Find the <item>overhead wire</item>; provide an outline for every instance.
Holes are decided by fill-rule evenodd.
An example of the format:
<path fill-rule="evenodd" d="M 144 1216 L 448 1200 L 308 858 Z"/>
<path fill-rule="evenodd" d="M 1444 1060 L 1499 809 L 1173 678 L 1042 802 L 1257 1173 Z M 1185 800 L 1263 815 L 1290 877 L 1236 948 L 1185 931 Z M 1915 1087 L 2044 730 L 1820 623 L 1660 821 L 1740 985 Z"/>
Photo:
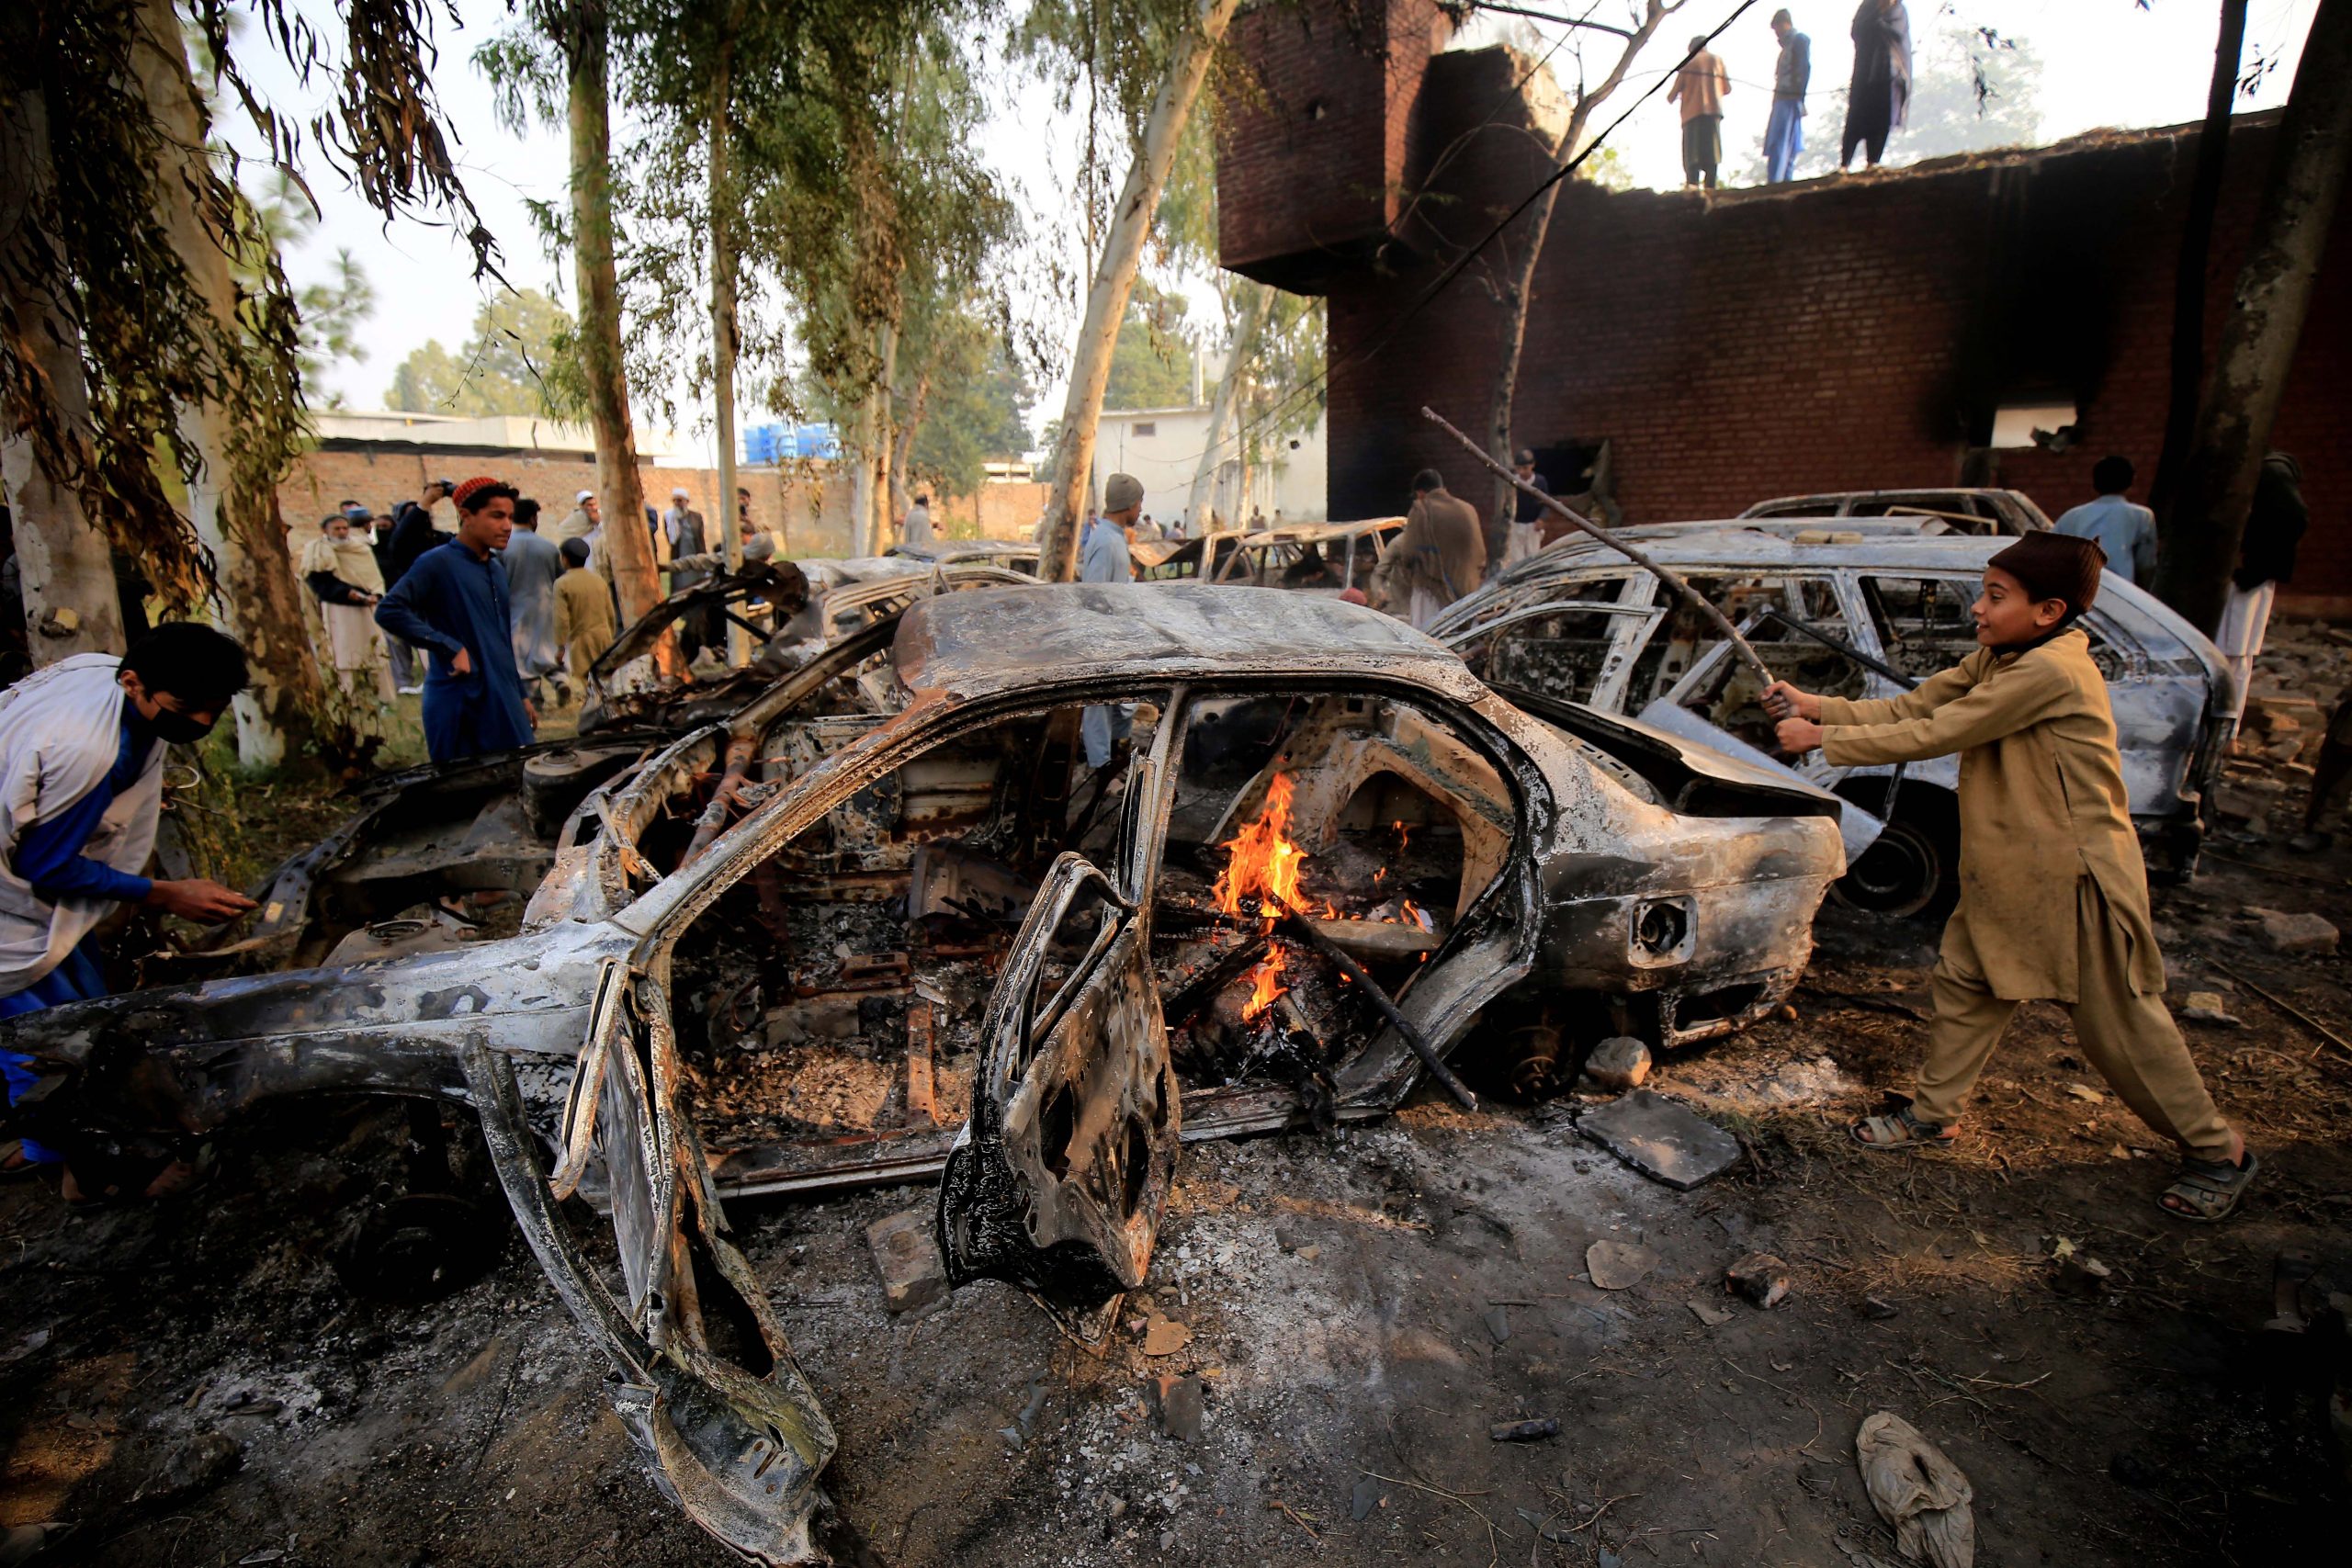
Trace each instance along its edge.
<path fill-rule="evenodd" d="M 1351 352 L 1336 367 L 1328 362 L 1319 374 L 1236 433 L 1237 442 L 1287 417 L 1302 399 L 1320 394 L 1339 368 L 1351 368 L 1380 355 L 1413 320 L 1455 281 L 1484 251 L 1550 189 L 1574 174 L 1676 73 L 1757 5 L 1758 0 L 1740 0 L 1727 17 L 1680 58 L 1671 69 L 1663 72 L 1622 112 L 1539 182 L 1476 243 L 1451 263 L 1390 322 L 1385 332 L 1370 345 Z"/>

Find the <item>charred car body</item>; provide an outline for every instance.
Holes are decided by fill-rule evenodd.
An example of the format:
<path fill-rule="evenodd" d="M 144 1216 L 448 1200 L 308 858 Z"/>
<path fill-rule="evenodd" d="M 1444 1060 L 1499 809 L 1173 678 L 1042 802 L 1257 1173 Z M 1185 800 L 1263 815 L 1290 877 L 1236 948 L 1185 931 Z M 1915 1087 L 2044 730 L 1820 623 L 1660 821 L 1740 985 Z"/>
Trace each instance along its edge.
<path fill-rule="evenodd" d="M 673 739 L 624 737 L 485 760 L 391 787 L 358 826 L 280 871 L 256 938 L 206 960 L 219 976 L 17 1019 L 7 1042 L 45 1074 L 18 1120 L 63 1145 L 139 1121 L 196 1136 L 263 1102 L 302 1094 L 398 1095 L 470 1108 L 504 1195 L 559 1293 L 620 1375 L 615 1401 L 666 1491 L 720 1540 L 762 1562 L 800 1561 L 833 1438 L 754 1275 L 726 1236 L 721 1196 L 942 1176 L 938 1231 L 952 1279 L 1015 1282 L 1081 1337 L 1095 1335 L 1146 1271 L 1181 1140 L 1382 1115 L 1472 1031 L 1523 1077 L 1572 1068 L 1577 1044 L 1633 1030 L 1672 1043 L 1724 1033 L 1780 1003 L 1804 967 L 1815 906 L 1842 864 L 1834 799 L 1702 750 L 1565 705 L 1531 717 L 1420 634 L 1363 607 L 1261 590 L 1142 585 L 1010 588 L 933 597 L 835 643 L 731 716 Z M 510 852 L 498 876 L 534 891 L 510 932 L 449 940 L 353 922 L 432 889 L 427 863 L 483 887 L 493 841 L 519 845 L 560 815 L 537 863 Z M 1133 752 L 1092 774 L 1076 751 L 1082 705 L 1136 704 Z M 611 1215 L 619 1277 L 593 1267 L 559 1205 L 576 1194 Z"/>
<path fill-rule="evenodd" d="M 1976 647 L 1970 610 L 1985 561 L 2005 544 L 1999 537 L 1921 537 L 1901 532 L 1817 535 L 1780 524 L 1658 525 L 1624 531 L 1727 614 L 1775 673 L 1805 689 L 1848 697 L 1891 697 L 1963 658 Z M 1626 714 L 1774 768 L 1772 724 L 1758 704 L 1757 683 L 1711 626 L 1623 558 L 1594 542 L 1577 538 L 1555 545 L 1447 608 L 1430 629 L 1505 694 L 1573 701 Z M 2226 755 L 2232 732 L 2229 673 L 2213 644 L 2146 591 L 2109 575 L 2083 626 L 2109 685 L 2132 810 L 2155 872 L 2191 871 L 2201 839 L 2202 805 Z M 1871 818 L 1867 849 L 1849 841 L 1853 867 L 1839 897 L 1871 911 L 1905 915 L 1941 906 L 1956 893 L 1958 760 L 1952 756 L 1897 767 L 1833 768 L 1813 752 L 1795 774 L 1836 792 Z"/>

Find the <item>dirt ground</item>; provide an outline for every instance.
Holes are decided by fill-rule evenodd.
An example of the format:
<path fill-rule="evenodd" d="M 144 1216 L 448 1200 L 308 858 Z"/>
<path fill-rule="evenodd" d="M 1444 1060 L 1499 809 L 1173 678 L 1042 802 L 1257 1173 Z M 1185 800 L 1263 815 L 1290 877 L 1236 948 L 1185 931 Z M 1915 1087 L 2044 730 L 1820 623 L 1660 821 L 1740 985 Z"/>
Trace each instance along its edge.
<path fill-rule="evenodd" d="M 1795 1016 L 1662 1065 L 1653 1085 L 1737 1132 L 1751 1155 L 1738 1170 L 1688 1194 L 1653 1184 L 1577 1132 L 1584 1100 L 1464 1112 L 1426 1095 L 1384 1124 L 1187 1148 L 1148 1293 L 1126 1321 L 1159 1314 L 1191 1331 L 1173 1355 L 1148 1359 L 1131 1333 L 1098 1355 L 1072 1347 L 1017 1292 L 984 1284 L 905 1319 L 887 1314 L 864 1235 L 872 1220 L 932 1201 L 922 1187 L 729 1209 L 842 1438 L 827 1479 L 853 1548 L 888 1564 L 1422 1562 L 1838 1564 L 1895 1557 L 1854 1467 L 1854 1429 L 1871 1411 L 1894 1410 L 1939 1443 L 1973 1483 L 1980 1564 L 2298 1562 L 2338 1553 L 2348 1489 L 2324 1410 L 2335 1355 L 2321 1336 L 2265 1333 L 2278 1255 L 2307 1248 L 2339 1290 L 2352 1289 L 2352 1055 L 2260 996 L 2257 987 L 2352 1039 L 2352 993 L 2342 958 L 2275 953 L 2248 905 L 2352 919 L 2352 848 L 2289 850 L 2303 775 L 2275 760 L 2233 770 L 2257 816 L 2217 839 L 2198 883 L 2157 896 L 2178 1009 L 2189 991 L 2218 991 L 2241 1025 L 2185 1025 L 2220 1100 L 2267 1163 L 2243 1216 L 2222 1228 L 2180 1224 L 2154 1207 L 2171 1160 L 2082 1064 L 2057 1009 L 2029 1006 L 1987 1074 L 1965 1145 L 1928 1156 L 1879 1156 L 1844 1145 L 1839 1128 L 1902 1078 L 1920 1040 L 1933 928 L 1868 923 L 1831 908 Z M 137 1564 L 718 1562 L 727 1555 L 658 1495 L 605 1402 L 605 1377 L 519 1243 L 480 1281 L 430 1306 L 385 1305 L 347 1290 L 332 1257 L 388 1145 L 381 1114 L 303 1110 L 254 1120 L 224 1141 L 212 1183 L 186 1201 L 69 1213 L 32 1181 L 0 1190 L 0 1523 L 72 1519 L 78 1531 L 43 1562 Z M 1145 1388 L 1159 1373 L 1199 1373 L 1208 1393 L 1197 1439 L 1163 1437 Z M 1794 1293 L 1768 1313 L 1724 1293 L 1724 1266 L 1759 1247 L 1788 1261 Z M 1585 1253 L 1599 1239 L 1644 1242 L 1658 1261 L 1630 1289 L 1597 1289 Z M 2094 1299 L 2053 1289 L 2059 1237 L 2113 1270 Z M 1553 1417 L 1551 1440 L 1494 1443 L 1490 1423 Z"/>

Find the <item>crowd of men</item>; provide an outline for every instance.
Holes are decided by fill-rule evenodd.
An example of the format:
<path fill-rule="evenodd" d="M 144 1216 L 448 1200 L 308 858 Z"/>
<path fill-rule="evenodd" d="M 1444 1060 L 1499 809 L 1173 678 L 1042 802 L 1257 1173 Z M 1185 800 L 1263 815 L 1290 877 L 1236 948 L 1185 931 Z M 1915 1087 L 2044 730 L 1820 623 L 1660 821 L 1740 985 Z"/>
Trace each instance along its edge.
<path fill-rule="evenodd" d="M 493 478 L 435 479 L 383 514 L 352 499 L 321 520 L 315 537 L 288 539 L 298 574 L 319 607 L 319 655 L 345 692 L 388 704 L 396 694 L 422 696 L 428 752 L 437 761 L 527 740 L 541 702 L 562 705 L 618 633 L 618 598 L 598 496 L 583 488 L 560 520 L 547 522 L 541 503 Z M 665 510 L 646 509 L 646 526 L 672 592 L 707 580 L 719 570 L 718 547 L 686 488 L 678 487 Z M 724 638 L 717 611 L 685 615 L 678 628 L 681 654 L 688 662 Z M 752 525 L 748 491 L 738 490 L 738 517 L 745 559 L 772 558 L 776 541 Z"/>
<path fill-rule="evenodd" d="M 1864 152 L 1870 167 L 1880 164 L 1892 132 L 1905 126 L 1914 82 L 1909 20 L 1903 0 L 1860 0 L 1850 26 L 1854 57 L 1840 145 L 1839 171 L 1849 168 L 1857 151 Z M 1721 160 L 1724 100 L 1734 89 L 1724 62 L 1707 48 L 1707 36 L 1693 37 L 1666 96 L 1679 107 L 1685 186 L 1716 188 Z M 1783 7 L 1772 15 L 1770 25 L 1780 45 L 1763 142 L 1767 184 L 1790 181 L 1803 146 L 1806 99 L 1811 81 L 1811 38 L 1797 29 L 1791 11 Z"/>

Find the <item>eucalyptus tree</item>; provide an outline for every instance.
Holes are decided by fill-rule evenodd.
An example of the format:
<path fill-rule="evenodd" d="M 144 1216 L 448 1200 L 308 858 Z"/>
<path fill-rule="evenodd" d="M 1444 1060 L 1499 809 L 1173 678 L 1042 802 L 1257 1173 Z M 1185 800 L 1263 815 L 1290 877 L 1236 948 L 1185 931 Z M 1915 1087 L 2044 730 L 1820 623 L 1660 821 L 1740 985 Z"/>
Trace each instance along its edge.
<path fill-rule="evenodd" d="M 1552 17 L 1569 28 L 1576 77 L 1564 117 L 1557 123 L 1546 151 L 1551 163 L 1559 166 L 1582 150 L 1593 114 L 1623 83 L 1634 61 L 1666 20 L 1683 8 L 1686 0 L 1598 0 L 1574 17 Z M 1491 265 L 1493 294 L 1503 314 L 1499 348 L 1490 382 L 1487 437 L 1498 459 L 1508 464 L 1514 449 L 1515 391 L 1522 362 L 1528 314 L 1532 303 L 1535 277 L 1560 186 L 1558 181 L 1545 186 L 1531 206 L 1516 235 L 1517 254 L 1502 252 Z M 1515 505 L 1515 491 L 1506 480 L 1497 480 L 1491 500 L 1495 516 L 1508 517 Z M 1599 35 L 1601 59 L 1598 78 L 1588 75 L 1583 51 L 1586 35 Z"/>
<path fill-rule="evenodd" d="M 474 60 L 496 89 L 499 116 L 518 131 L 534 118 L 568 133 L 568 200 L 563 212 L 539 211 L 542 226 L 571 249 L 578 314 L 572 349 L 596 449 L 599 495 L 606 525 L 602 536 L 625 622 L 642 616 L 662 598 L 651 536 L 637 521 L 644 504 L 626 366 L 611 125 L 611 87 L 616 17 L 628 0 L 520 0 L 515 19 L 500 36 L 476 50 Z"/>
<path fill-rule="evenodd" d="M 275 508 L 274 483 L 302 440 L 297 308 L 254 209 L 237 190 L 238 159 L 212 137 L 209 105 L 190 76 L 179 13 L 164 0 L 89 0 L 72 6 L 0 7 L 0 73 L 11 112 L 0 116 L 7 169 L 0 247 L 0 413 L 36 659 L 122 646 L 125 614 L 107 563 L 109 554 L 135 560 L 165 611 L 189 613 L 207 604 L 255 655 L 256 691 L 239 714 L 243 754 L 259 761 L 344 741 L 308 657 Z M 430 46 L 425 0 L 339 0 L 342 48 L 289 0 L 186 0 L 185 17 L 203 42 L 216 97 L 237 107 L 278 166 L 299 181 L 304 162 L 323 159 L 387 216 L 437 209 L 456 220 L 486 269 L 493 253 L 450 161 L 425 61 Z M 251 87 L 231 22 L 257 12 L 260 36 L 304 79 L 333 77 L 331 102 L 306 123 L 279 115 Z M 159 453 L 176 469 L 195 517 L 175 507 Z"/>
<path fill-rule="evenodd" d="M 1119 329 L 1183 133 L 1239 0 L 1035 0 L 1026 19 L 1025 37 L 1072 84 L 1084 80 L 1098 95 L 1106 88 L 1131 153 L 1125 180 L 1093 238 L 1094 262 L 1080 330 L 1069 367 L 1069 387 L 1053 454 L 1039 572 L 1050 581 L 1068 581 L 1075 577 L 1078 522 L 1087 503 L 1099 417 Z"/>

